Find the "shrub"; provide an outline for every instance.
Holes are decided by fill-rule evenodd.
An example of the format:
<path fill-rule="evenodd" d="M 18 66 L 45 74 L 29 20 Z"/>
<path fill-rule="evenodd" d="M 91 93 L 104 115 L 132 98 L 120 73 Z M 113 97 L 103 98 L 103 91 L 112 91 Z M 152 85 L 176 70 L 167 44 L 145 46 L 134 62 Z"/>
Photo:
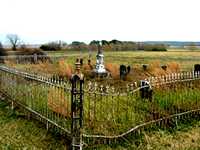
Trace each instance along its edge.
<path fill-rule="evenodd" d="M 49 42 L 51 43 L 41 45 L 40 48 L 41 49 L 45 51 L 54 51 L 62 49 L 61 48 L 61 47 L 60 43 L 54 42 Z"/>
<path fill-rule="evenodd" d="M 150 45 L 152 44 L 147 44 L 145 45 L 144 46 L 144 50 L 147 51 L 167 51 L 166 47 L 164 46 L 166 45 L 158 44 Z"/>

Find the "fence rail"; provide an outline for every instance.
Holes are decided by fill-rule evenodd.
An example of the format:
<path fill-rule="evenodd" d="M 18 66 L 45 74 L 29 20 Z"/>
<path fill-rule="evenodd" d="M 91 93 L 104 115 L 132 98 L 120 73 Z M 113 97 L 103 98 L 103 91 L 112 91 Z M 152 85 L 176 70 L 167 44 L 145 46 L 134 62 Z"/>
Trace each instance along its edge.
<path fill-rule="evenodd" d="M 54 126 L 55 130 L 62 130 L 70 136 L 71 123 L 70 112 L 70 107 L 71 89 L 67 88 L 65 82 L 45 78 L 40 76 L 32 75 L 24 72 L 20 72 L 14 69 L 8 68 L 0 65 L 0 91 L 13 102 L 21 106 L 27 110 L 31 112 L 40 118 L 44 120 L 41 121 L 46 124 L 47 129 L 52 126 Z"/>
<path fill-rule="evenodd" d="M 83 96 L 83 108 L 84 112 L 83 119 L 83 141 L 86 146 L 96 145 L 102 143 L 110 143 L 113 141 L 122 140 L 131 134 L 135 134 L 139 132 L 144 128 L 155 124 L 167 126 L 176 122 L 181 118 L 194 117 L 199 117 L 200 111 L 200 72 L 189 72 L 151 78 L 146 80 L 148 84 L 138 87 L 136 83 L 127 84 L 126 89 L 115 89 L 114 87 L 107 85 L 105 86 L 90 82 L 85 83 L 82 95 Z M 72 122 L 72 110 L 74 103 L 71 102 L 73 88 L 69 82 L 65 82 L 59 79 L 53 79 L 37 75 L 19 71 L 15 69 L 2 66 L 0 66 L 0 92 L 14 103 L 19 105 L 28 111 L 37 116 L 39 120 L 45 124 L 47 128 L 52 128 L 61 133 L 66 134 L 71 138 L 73 137 L 71 128 Z M 75 90 L 74 94 L 78 94 Z"/>

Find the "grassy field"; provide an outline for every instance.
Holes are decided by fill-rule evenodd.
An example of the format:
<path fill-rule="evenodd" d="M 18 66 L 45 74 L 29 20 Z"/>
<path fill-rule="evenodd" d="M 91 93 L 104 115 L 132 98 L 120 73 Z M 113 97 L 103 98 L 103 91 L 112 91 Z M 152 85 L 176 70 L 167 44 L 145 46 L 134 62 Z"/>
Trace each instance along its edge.
<path fill-rule="evenodd" d="M 195 51 L 171 49 L 165 52 L 135 51 L 104 51 L 104 63 L 106 68 L 111 74 L 111 75 L 115 81 L 119 79 L 119 67 L 121 64 L 128 65 L 132 68 L 126 81 L 135 81 L 142 80 L 151 76 L 159 76 L 173 73 L 183 71 L 191 71 L 194 69 L 194 65 L 200 63 L 200 51 L 198 50 Z M 70 78 L 71 74 L 75 69 L 75 63 L 77 58 L 83 58 L 84 62 L 83 66 L 82 71 L 85 75 L 86 79 L 92 79 L 88 76 L 91 76 L 92 68 L 94 68 L 96 63 L 96 52 L 91 52 L 91 65 L 89 66 L 87 65 L 87 61 L 89 57 L 89 53 L 86 51 L 80 53 L 79 51 L 56 51 L 52 52 L 47 52 L 51 59 L 53 63 L 47 63 L 31 64 L 29 62 L 22 64 L 14 64 L 8 61 L 7 64 L 29 72 L 43 74 L 52 77 L 53 75 L 57 75 L 61 77 L 65 77 Z M 144 71 L 142 65 L 146 64 L 150 66 L 146 71 Z M 168 66 L 167 70 L 165 71 L 161 68 L 162 64 Z M 65 58 L 56 58 L 52 56 L 61 56 L 65 55 Z"/>
<path fill-rule="evenodd" d="M 27 149 L 35 149 L 46 150 L 53 149 L 62 150 L 66 149 L 66 145 L 64 144 L 63 140 L 59 138 L 54 136 L 46 131 L 38 122 L 27 120 L 22 117 L 17 113 L 13 113 L 8 106 L 4 101 L 0 101 L 0 149 L 4 150 Z M 191 123 L 181 124 L 174 129 L 166 130 L 159 130 L 148 133 L 143 133 L 142 139 L 138 140 L 137 147 L 134 141 L 121 145 L 114 147 L 104 146 L 101 148 L 97 148 L 100 150 L 130 150 L 134 149 L 139 150 L 195 150 L 200 149 L 200 121 L 196 121 Z"/>
<path fill-rule="evenodd" d="M 192 70 L 194 64 L 200 63 L 200 52 L 199 50 L 193 51 L 182 49 L 171 49 L 165 52 L 158 52 L 138 51 L 104 51 L 105 59 L 105 63 L 127 64 L 132 65 L 144 64 L 148 64 L 156 61 L 161 63 L 162 64 L 166 64 L 170 62 L 176 62 L 180 64 L 181 68 L 181 70 L 185 71 L 186 70 Z M 66 61 L 71 64 L 75 62 L 75 58 L 80 57 L 82 57 L 86 59 L 88 58 L 88 52 L 81 52 L 83 53 L 78 52 L 74 52 L 68 51 L 70 52 L 64 51 L 59 51 L 57 52 L 48 52 L 48 54 L 53 55 L 61 55 L 65 54 L 71 56 L 69 55 L 73 55 L 73 56 L 68 58 Z M 92 52 L 92 60 L 95 64 L 96 58 L 96 52 Z"/>
<path fill-rule="evenodd" d="M 130 64 L 134 65 L 141 64 L 148 64 L 157 61 L 161 63 L 159 64 L 166 64 L 170 62 L 178 62 L 176 63 L 180 64 L 181 70 L 189 70 L 193 69 L 193 65 L 197 63 L 200 63 L 200 51 L 174 51 L 170 50 L 172 51 L 162 52 L 142 52 L 138 51 L 132 52 L 114 52 L 116 53 L 110 52 L 106 52 L 105 55 L 105 61 L 107 62 L 111 62 L 119 64 L 123 62 L 123 64 Z"/>
<path fill-rule="evenodd" d="M 54 136 L 50 133 L 47 132 L 44 127 L 39 122 L 35 121 L 26 120 L 23 116 L 19 115 L 19 113 L 13 113 L 10 108 L 4 101 L 0 101 L 0 149 L 3 150 L 7 150 L 24 149 L 22 150 L 31 149 L 39 149 L 43 150 L 52 149 L 57 149 L 62 150 L 66 149 L 66 145 L 64 144 L 64 140 L 63 140 L 58 137 Z"/>

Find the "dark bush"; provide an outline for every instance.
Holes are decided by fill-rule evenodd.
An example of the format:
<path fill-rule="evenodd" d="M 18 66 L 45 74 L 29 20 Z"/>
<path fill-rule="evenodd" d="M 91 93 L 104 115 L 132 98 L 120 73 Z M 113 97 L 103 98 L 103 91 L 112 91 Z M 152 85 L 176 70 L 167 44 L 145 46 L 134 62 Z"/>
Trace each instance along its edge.
<path fill-rule="evenodd" d="M 167 49 L 166 49 L 165 45 L 161 44 L 153 44 L 155 45 L 151 44 L 145 44 L 143 48 L 144 48 L 145 51 L 167 51 Z"/>
<path fill-rule="evenodd" d="M 160 47 L 156 47 L 152 48 L 152 51 L 167 51 L 167 49 L 163 47 L 164 48 Z"/>
<path fill-rule="evenodd" d="M 60 44 L 55 42 L 51 42 L 51 43 L 41 45 L 40 48 L 41 49 L 45 51 L 56 51 L 61 49 L 61 45 Z"/>

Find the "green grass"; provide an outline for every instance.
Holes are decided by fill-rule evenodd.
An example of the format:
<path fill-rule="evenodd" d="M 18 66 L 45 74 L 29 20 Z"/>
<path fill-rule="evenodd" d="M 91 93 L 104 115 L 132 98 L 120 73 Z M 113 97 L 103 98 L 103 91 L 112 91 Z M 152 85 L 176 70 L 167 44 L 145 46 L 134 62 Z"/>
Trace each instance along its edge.
<path fill-rule="evenodd" d="M 13 113 L 8 105 L 4 101 L 0 101 L 0 149 L 4 150 L 23 149 L 42 149 L 46 150 L 51 149 L 56 149 L 61 150 L 66 148 L 66 147 L 62 139 L 60 139 L 47 132 L 37 121 L 33 121 L 27 120 L 20 116 L 17 112 Z M 140 138 L 136 140 L 129 140 L 128 142 L 116 145 L 117 146 L 111 146 L 105 145 L 101 147 L 94 149 L 101 150 L 130 150 L 134 149 L 139 150 L 186 150 L 190 149 L 192 150 L 196 150 L 200 148 L 200 121 L 187 122 L 180 124 L 175 128 L 166 130 L 161 129 L 157 129 L 156 131 L 147 132 L 143 132 Z"/>
<path fill-rule="evenodd" d="M 179 125 L 173 128 L 163 129 L 158 128 L 153 131 L 143 131 L 136 139 L 128 140 L 124 143 L 119 144 L 114 146 L 111 146 L 105 145 L 97 149 L 102 150 L 152 150 L 199 150 L 200 148 L 200 121 L 190 120 L 186 121 L 178 124 Z"/>
<path fill-rule="evenodd" d="M 57 149 L 62 150 L 66 149 L 66 144 L 64 144 L 64 140 L 58 137 L 54 136 L 46 130 L 45 129 L 40 123 L 36 121 L 26 120 L 23 116 L 19 115 L 19 113 L 11 111 L 10 107 L 4 102 L 5 101 L 0 100 L 0 149 L 4 150 L 25 149 L 42 149 L 40 150 Z"/>

